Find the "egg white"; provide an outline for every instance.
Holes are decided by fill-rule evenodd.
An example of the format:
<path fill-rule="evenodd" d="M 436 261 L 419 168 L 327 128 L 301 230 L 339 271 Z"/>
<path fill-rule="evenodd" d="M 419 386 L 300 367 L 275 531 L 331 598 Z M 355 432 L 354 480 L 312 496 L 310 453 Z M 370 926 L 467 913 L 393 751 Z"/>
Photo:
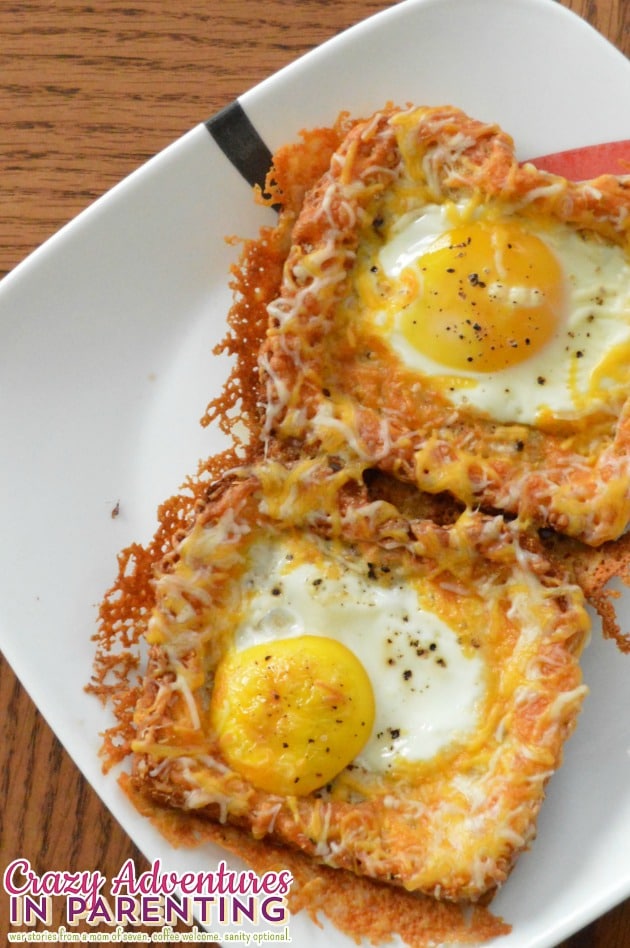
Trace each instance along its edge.
<path fill-rule="evenodd" d="M 234 644 L 238 650 L 292 636 L 313 635 L 332 637 L 350 649 L 366 669 L 374 692 L 376 714 L 371 736 L 355 762 L 373 772 L 385 772 L 398 758 L 411 762 L 430 759 L 451 743 L 465 738 L 477 728 L 486 686 L 487 669 L 480 655 L 465 656 L 455 633 L 443 620 L 422 606 L 416 589 L 401 577 L 379 581 L 378 570 L 361 560 L 335 556 L 330 546 L 312 545 L 311 556 L 296 563 L 283 544 L 261 539 L 251 550 L 249 567 L 242 580 L 244 603 L 242 618 L 235 631 Z"/>
<path fill-rule="evenodd" d="M 630 383 L 630 370 L 627 347 L 630 343 L 630 263 L 621 247 L 587 236 L 560 222 L 539 223 L 528 219 L 525 225 L 529 232 L 540 238 L 557 257 L 564 273 L 567 296 L 566 319 L 544 347 L 525 361 L 498 371 L 482 372 L 449 369 L 414 347 L 400 331 L 399 320 L 384 311 L 371 314 L 376 329 L 382 333 L 403 363 L 413 371 L 440 379 L 440 390 L 457 407 L 471 406 L 500 422 L 514 422 L 534 425 L 543 413 L 557 419 L 576 419 L 595 411 L 613 412 L 617 410 L 620 393 L 627 394 Z M 430 248 L 434 241 L 453 226 L 453 205 L 434 204 L 403 216 L 393 224 L 376 262 L 390 281 L 396 282 L 405 269 Z M 466 214 L 465 206 L 455 206 L 455 214 Z M 604 360 L 608 360 L 609 373 L 601 371 Z M 483 217 L 483 209 L 476 209 L 473 217 Z M 616 348 L 620 349 L 618 359 L 613 355 Z"/>

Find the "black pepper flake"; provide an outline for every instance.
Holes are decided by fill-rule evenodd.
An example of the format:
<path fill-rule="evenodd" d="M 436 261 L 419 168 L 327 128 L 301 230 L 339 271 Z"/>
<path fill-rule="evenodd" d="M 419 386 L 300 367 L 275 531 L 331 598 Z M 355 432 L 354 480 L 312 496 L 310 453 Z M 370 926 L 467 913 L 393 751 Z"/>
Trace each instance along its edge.
<path fill-rule="evenodd" d="M 375 567 L 376 566 L 372 563 L 368 563 L 368 578 L 371 579 L 376 579 L 377 577 Z"/>
<path fill-rule="evenodd" d="M 410 669 L 406 669 L 403 673 L 403 677 L 405 681 L 409 680 L 412 676 L 412 672 Z"/>
<path fill-rule="evenodd" d="M 400 729 L 398 728 L 390 728 L 389 730 L 391 738 L 395 739 L 399 738 L 400 734 Z"/>
<path fill-rule="evenodd" d="M 542 385 L 546 384 L 546 379 L 542 376 L 538 376 L 537 381 L 538 385 Z"/>
<path fill-rule="evenodd" d="M 281 593 L 281 588 L 277 586 L 276 586 L 272 588 L 271 592 L 273 596 L 279 596 Z"/>

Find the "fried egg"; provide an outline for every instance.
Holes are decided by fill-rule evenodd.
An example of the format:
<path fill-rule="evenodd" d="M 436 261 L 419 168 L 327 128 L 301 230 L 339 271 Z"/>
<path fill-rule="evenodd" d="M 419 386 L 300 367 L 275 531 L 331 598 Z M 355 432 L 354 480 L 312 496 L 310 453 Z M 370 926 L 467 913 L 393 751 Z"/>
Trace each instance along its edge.
<path fill-rule="evenodd" d="M 219 667 L 213 694 L 212 717 L 225 757 L 258 786 L 273 792 L 307 793 L 324 785 L 351 762 L 376 773 L 395 768 L 397 761 L 427 760 L 475 730 L 486 689 L 487 667 L 475 649 L 465 649 L 456 631 L 424 605 L 411 577 L 381 570 L 349 552 L 301 535 L 274 542 L 258 542 L 250 552 L 251 565 L 241 580 L 242 617 L 235 629 L 232 649 Z"/>
<path fill-rule="evenodd" d="M 576 418 L 599 411 L 616 411 L 630 389 L 630 263 L 622 247 L 553 220 L 510 213 L 510 208 L 446 203 L 428 205 L 394 220 L 381 248 L 362 246 L 365 263 L 355 279 L 365 313 L 405 365 L 427 377 L 454 405 L 474 407 L 497 421 L 536 425 L 540 420 Z"/>

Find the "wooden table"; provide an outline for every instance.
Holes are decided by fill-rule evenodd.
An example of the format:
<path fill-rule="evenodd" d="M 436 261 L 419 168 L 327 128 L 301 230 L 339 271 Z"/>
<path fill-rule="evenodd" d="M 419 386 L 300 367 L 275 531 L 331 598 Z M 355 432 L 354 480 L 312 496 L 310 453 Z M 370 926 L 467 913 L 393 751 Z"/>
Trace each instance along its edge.
<path fill-rule="evenodd" d="M 261 0 L 124 0 L 86 4 L 70 0 L 2 0 L 0 7 L 0 277 L 84 207 L 159 150 L 243 92 L 311 48 L 371 14 L 392 5 L 388 0 Z M 128 856 L 134 857 L 143 871 L 145 862 L 81 776 L 4 661 L 0 660 L 0 871 L 19 854 L 45 869 L 97 870 L 111 879 Z M 630 55 L 630 4 L 623 0 L 561 0 Z M 562 948 L 626 948 L 630 943 L 630 899 L 564 943 Z M 0 901 L 0 943 L 6 944 L 6 902 Z"/>

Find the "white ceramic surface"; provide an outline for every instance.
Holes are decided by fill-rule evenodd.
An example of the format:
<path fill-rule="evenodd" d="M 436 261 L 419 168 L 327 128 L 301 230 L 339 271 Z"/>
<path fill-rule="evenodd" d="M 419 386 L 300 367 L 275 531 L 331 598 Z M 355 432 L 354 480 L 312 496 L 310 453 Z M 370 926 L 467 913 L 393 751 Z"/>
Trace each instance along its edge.
<path fill-rule="evenodd" d="M 223 242 L 226 234 L 254 235 L 273 213 L 254 206 L 247 186 L 200 124 L 90 207 L 8 275 L 0 285 L 0 501 L 3 542 L 0 549 L 0 644 L 10 663 L 55 732 L 116 817 L 144 853 L 182 871 L 212 867 L 223 854 L 213 849 L 174 853 L 125 802 L 113 777 L 103 778 L 97 758 L 98 734 L 110 717 L 83 689 L 91 670 L 96 605 L 113 578 L 117 551 L 133 540 L 147 540 L 154 530 L 157 504 L 176 490 L 198 459 L 222 446 L 222 437 L 199 426 L 199 418 L 226 374 L 226 365 L 210 353 L 223 334 L 229 302 L 228 269 L 234 251 Z M 483 119 L 497 121 L 514 136 L 521 158 L 600 141 L 630 137 L 630 66 L 625 58 L 578 17 L 549 0 L 408 0 L 347 31 L 243 95 L 240 102 L 271 149 L 296 137 L 299 128 L 330 123 L 341 109 L 365 115 L 387 102 L 452 103 Z M 499 943 L 507 948 L 550 948 L 630 893 L 630 662 L 595 632 L 583 664 L 591 691 L 563 767 L 551 783 L 534 848 L 522 858 L 493 907 L 515 926 Z M 349 948 L 351 941 L 298 915 L 290 924 L 295 946 Z M 628 616 L 627 596 L 619 607 Z M 119 502 L 120 516 L 109 515 Z"/>

